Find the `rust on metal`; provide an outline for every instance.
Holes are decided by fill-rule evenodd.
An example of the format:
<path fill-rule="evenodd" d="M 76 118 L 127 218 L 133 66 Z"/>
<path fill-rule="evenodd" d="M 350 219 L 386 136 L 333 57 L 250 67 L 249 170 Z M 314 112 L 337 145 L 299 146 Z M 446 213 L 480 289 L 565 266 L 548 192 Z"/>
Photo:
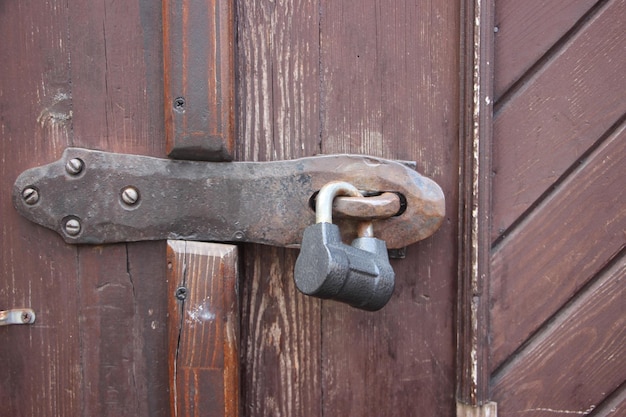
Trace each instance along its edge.
<path fill-rule="evenodd" d="M 400 196 L 392 192 L 386 192 L 376 196 L 366 197 L 348 197 L 342 196 L 336 197 L 333 203 L 333 214 L 338 217 L 361 219 L 367 220 L 384 219 L 392 217 L 401 214 L 403 206 Z"/>
<path fill-rule="evenodd" d="M 361 190 L 382 196 L 364 198 L 382 202 L 386 210 L 384 218 L 392 211 L 394 216 L 374 222 L 375 236 L 386 241 L 389 248 L 400 248 L 428 237 L 437 230 L 445 215 L 443 191 L 436 183 L 399 162 L 360 155 L 330 155 L 275 162 L 203 162 L 170 160 L 73 148 L 67 148 L 61 160 L 22 172 L 14 186 L 14 205 L 21 214 L 32 221 L 56 231 L 69 243 L 97 244 L 132 241 L 174 239 L 227 242 L 232 241 L 250 242 L 287 247 L 296 247 L 300 244 L 304 229 L 315 222 L 315 214 L 310 204 L 312 198 L 323 185 L 331 181 L 348 181 Z M 348 241 L 356 237 L 360 219 L 338 218 L 344 240 Z M 79 159 L 85 164 L 79 175 L 69 175 L 64 166 L 73 158 Z M 361 216 L 348 199 L 337 201 L 338 209 L 346 214 Z M 39 199 L 34 205 L 24 200 L 23 193 L 27 188 L 38 189 Z M 137 202 L 130 206 L 123 198 L 123 191 L 132 186 L 138 196 Z M 393 193 L 400 201 L 400 211 L 394 203 L 388 202 L 386 193 Z M 74 220 L 78 226 L 68 229 L 67 223 Z M 375 213 L 380 209 L 365 209 Z"/>

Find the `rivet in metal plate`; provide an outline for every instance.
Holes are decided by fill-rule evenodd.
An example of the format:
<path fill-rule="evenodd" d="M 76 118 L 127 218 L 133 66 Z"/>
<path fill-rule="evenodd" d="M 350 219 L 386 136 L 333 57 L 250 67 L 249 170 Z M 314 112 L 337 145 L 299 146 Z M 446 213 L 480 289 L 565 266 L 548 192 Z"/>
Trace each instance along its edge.
<path fill-rule="evenodd" d="M 125 204 L 130 205 L 134 205 L 138 202 L 139 198 L 139 193 L 137 189 L 131 186 L 130 186 L 123 188 L 121 195 L 122 200 Z"/>
<path fill-rule="evenodd" d="M 72 219 L 67 220 L 65 224 L 65 231 L 68 235 L 72 236 L 76 236 L 80 233 L 81 229 L 81 226 L 79 220 L 74 218 L 70 218 Z"/>
<path fill-rule="evenodd" d="M 24 202 L 29 205 L 33 205 L 37 203 L 39 200 L 39 193 L 36 188 L 28 187 L 23 190 L 22 195 Z"/>
<path fill-rule="evenodd" d="M 77 158 L 71 158 L 66 164 L 65 168 L 67 173 L 74 176 L 79 174 L 83 171 L 84 165 L 83 161 L 81 159 Z"/>

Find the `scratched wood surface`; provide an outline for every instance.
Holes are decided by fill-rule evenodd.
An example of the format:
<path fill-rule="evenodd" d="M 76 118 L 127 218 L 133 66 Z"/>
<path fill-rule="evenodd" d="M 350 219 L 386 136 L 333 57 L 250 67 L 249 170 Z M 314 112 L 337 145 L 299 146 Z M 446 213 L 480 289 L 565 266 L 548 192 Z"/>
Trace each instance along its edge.
<path fill-rule="evenodd" d="M 80 415 L 116 416 L 163 416 L 169 414 L 165 316 L 167 309 L 163 243 L 144 243 L 98 247 L 75 247 L 63 244 L 59 237 L 19 218 L 10 201 L 12 183 L 22 170 L 58 159 L 66 146 L 80 146 L 122 152 L 163 156 L 161 24 L 160 10 L 147 2 L 116 2 L 103 0 L 91 2 L 3 2 L 0 6 L 0 55 L 4 63 L 0 77 L 0 152 L 2 156 L 0 202 L 2 221 L 0 307 L 23 305 L 32 307 L 37 312 L 37 322 L 29 327 L 0 329 L 2 378 L 0 385 L 1 414 L 9 416 Z"/>
<path fill-rule="evenodd" d="M 169 240 L 167 251 L 168 273 L 168 317 L 169 350 L 168 355 L 170 382 L 170 403 L 172 416 L 212 416 L 239 417 L 239 306 L 238 301 L 237 246 L 223 244 Z M 184 295 L 175 296 L 184 287 Z"/>
<path fill-rule="evenodd" d="M 81 406 L 80 396 L 73 389 L 81 386 L 82 380 L 79 344 L 66 341 L 79 339 L 79 300 L 77 296 L 77 250 L 65 245 L 51 234 L 20 219 L 11 202 L 12 183 L 23 169 L 45 162 L 69 143 L 71 132 L 69 92 L 69 51 L 66 43 L 65 12 L 58 2 L 50 2 L 34 8 L 23 3 L 1 3 L 0 8 L 0 56 L 3 62 L 0 77 L 0 150 L 2 161 L 0 165 L 0 221 L 2 232 L 0 243 L 0 308 L 4 309 L 21 306 L 34 308 L 37 316 L 36 324 L 29 326 L 12 326 L 0 328 L 0 366 L 3 370 L 0 385 L 0 399 L 4 415 L 79 415 Z"/>
<path fill-rule="evenodd" d="M 418 170 L 439 182 L 446 192 L 448 219 L 435 236 L 408 249 L 407 259 L 392 262 L 396 271 L 396 292 L 388 306 L 378 313 L 361 312 L 340 304 L 303 297 L 293 286 L 292 273 L 297 251 L 253 246 L 245 246 L 242 289 L 242 385 L 244 413 L 250 416 L 384 415 L 389 416 L 415 415 L 417 409 L 425 415 L 454 415 L 454 319 L 456 263 L 456 206 L 458 175 L 458 39 L 459 5 L 454 2 L 352 1 L 315 3 L 291 0 L 271 2 L 238 2 L 238 88 L 239 110 L 237 160 L 276 160 L 320 153 L 350 152 L 417 161 Z"/>
<path fill-rule="evenodd" d="M 493 150 L 493 209 L 491 269 L 491 363 L 493 395 L 501 416 L 618 415 L 625 395 L 626 353 L 624 337 L 624 274 L 626 238 L 626 147 L 626 110 L 625 37 L 626 0 L 560 2 L 542 2 L 541 7 L 534 7 L 536 2 L 516 2 L 496 0 L 496 11 L 501 23 L 495 36 L 496 45 L 495 78 L 500 97 L 495 103 Z M 522 51 L 517 62 L 505 57 L 515 52 L 503 50 L 514 44 Z M 532 33 L 524 22 L 532 22 Z"/>

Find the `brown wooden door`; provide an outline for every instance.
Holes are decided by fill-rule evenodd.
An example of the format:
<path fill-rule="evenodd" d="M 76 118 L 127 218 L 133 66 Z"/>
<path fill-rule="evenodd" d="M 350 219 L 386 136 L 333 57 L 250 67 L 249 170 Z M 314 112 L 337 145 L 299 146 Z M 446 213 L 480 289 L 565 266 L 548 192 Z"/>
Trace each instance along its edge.
<path fill-rule="evenodd" d="M 456 401 L 478 405 L 493 398 L 503 416 L 583 415 L 616 416 L 624 413 L 624 174 L 624 0 L 555 2 L 496 0 L 494 96 L 490 96 L 490 53 L 494 51 L 485 34 L 492 31 L 491 3 L 483 0 L 390 1 L 236 1 L 236 130 L 233 159 L 266 161 L 345 152 L 417 161 L 418 171 L 440 183 L 446 196 L 446 220 L 434 236 L 407 248 L 406 258 L 391 261 L 397 274 L 394 297 L 382 311 L 370 313 L 300 295 L 292 282 L 297 250 L 247 244 L 239 245 L 239 375 L 220 375 L 241 387 L 240 416 L 453 416 Z M 166 157 L 162 18 L 161 2 L 96 0 L 90 1 L 0 1 L 0 224 L 0 308 L 31 307 L 38 313 L 35 325 L 0 327 L 0 416 L 169 416 L 171 412 L 170 356 L 180 307 L 174 299 L 176 263 L 197 249 L 159 241 L 84 247 L 67 245 L 59 236 L 20 217 L 11 204 L 13 181 L 25 169 L 57 160 L 67 146 Z M 197 401 L 201 415 L 219 415 L 240 407 L 182 389 L 185 405 Z M 219 372 L 183 373 L 193 383 L 220 379 Z M 179 335 L 175 348 L 194 356 L 195 341 Z M 202 253 L 196 269 L 205 272 L 217 264 Z M 488 295 L 474 285 L 474 277 L 492 289 Z M 493 154 L 486 146 L 493 126 Z M 494 122 L 486 115 L 495 99 Z M 233 262 L 230 248 L 218 255 Z M 491 157 L 493 173 L 483 170 Z M 217 355 L 220 365 L 233 359 Z"/>
<path fill-rule="evenodd" d="M 246 1 L 236 2 L 237 160 L 278 160 L 322 153 L 361 153 L 417 162 L 419 171 L 439 182 L 447 196 L 447 219 L 434 237 L 407 249 L 406 259 L 393 261 L 398 280 L 394 297 L 382 312 L 370 313 L 300 295 L 294 287 L 292 273 L 297 250 L 243 244 L 240 259 L 242 416 L 381 415 L 454 414 L 455 340 L 454 319 L 457 233 L 459 52 L 460 2 L 413 2 L 379 1 L 360 2 Z M 0 4 L 1 61 L 0 92 L 1 217 L 2 221 L 0 307 L 30 306 L 38 313 L 35 325 L 0 328 L 0 416 L 164 416 L 170 414 L 168 368 L 168 302 L 172 295 L 166 279 L 166 243 L 158 242 L 70 247 L 58 236 L 19 217 L 10 200 L 12 184 L 22 170 L 59 159 L 64 148 L 72 146 L 165 157 L 161 4 L 150 1 L 1 2 Z"/>
<path fill-rule="evenodd" d="M 624 119 L 626 111 L 626 31 L 626 4 L 623 0 L 555 2 L 527 2 L 496 0 L 495 98 L 493 153 L 493 209 L 492 248 L 491 370 L 494 401 L 498 403 L 498 415 L 563 416 L 567 415 L 626 416 L 626 260 L 626 140 Z"/>

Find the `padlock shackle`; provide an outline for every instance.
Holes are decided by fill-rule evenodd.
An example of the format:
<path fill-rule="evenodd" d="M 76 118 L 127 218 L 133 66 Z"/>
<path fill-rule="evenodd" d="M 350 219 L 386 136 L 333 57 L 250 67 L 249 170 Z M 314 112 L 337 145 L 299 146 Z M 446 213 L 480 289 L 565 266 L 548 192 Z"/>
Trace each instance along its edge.
<path fill-rule="evenodd" d="M 340 181 L 335 181 L 327 184 L 322 187 L 319 192 L 316 199 L 316 223 L 332 223 L 332 212 L 333 202 L 336 197 L 340 195 L 354 197 L 362 197 L 362 194 L 356 187 L 349 183 Z M 373 237 L 374 232 L 372 221 L 361 222 L 358 228 L 358 237 Z"/>
<path fill-rule="evenodd" d="M 316 223 L 333 223 L 332 218 L 332 208 L 334 199 L 338 196 L 341 195 L 353 197 L 361 197 L 363 196 L 356 187 L 349 183 L 340 181 L 334 181 L 326 184 L 321 188 L 316 198 Z"/>

